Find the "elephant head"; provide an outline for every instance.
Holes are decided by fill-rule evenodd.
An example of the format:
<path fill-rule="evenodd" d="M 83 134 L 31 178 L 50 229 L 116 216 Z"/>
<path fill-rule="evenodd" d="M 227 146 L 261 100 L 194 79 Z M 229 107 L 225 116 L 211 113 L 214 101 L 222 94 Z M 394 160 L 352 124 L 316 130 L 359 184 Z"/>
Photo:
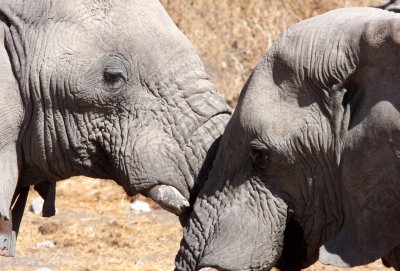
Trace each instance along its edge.
<path fill-rule="evenodd" d="M 208 158 L 212 159 L 213 145 L 223 132 L 230 115 L 230 109 L 218 93 L 192 44 L 178 29 L 157 0 L 106 1 L 82 0 L 55 1 L 51 0 L 26 1 L 20 0 L 3 0 L 0 6 L 1 34 L 2 42 L 0 46 L 1 89 L 0 100 L 9 104 L 9 109 L 0 112 L 8 112 L 13 109 L 9 117 L 2 113 L 1 136 L 6 126 L 7 137 L 0 138 L 0 153 L 6 139 L 17 146 L 8 153 L 19 161 L 10 165 L 16 173 L 7 182 L 7 189 L 16 183 L 15 176 L 20 176 L 19 186 L 25 186 L 43 180 L 54 181 L 76 175 L 112 179 L 122 186 L 129 195 L 140 193 L 150 196 L 167 209 L 179 215 L 188 206 L 192 192 L 196 191 L 196 184 L 207 176 Z M 5 189 L 0 184 L 0 209 L 2 217 L 7 217 L 11 199 L 2 195 Z M 16 96 L 20 99 L 9 99 Z"/>
<path fill-rule="evenodd" d="M 184 236 L 176 261 L 177 270 L 197 270 L 207 266 L 225 270 L 267 270 L 277 265 L 282 270 L 301 270 L 319 259 L 324 263 L 349 266 L 365 264 L 387 255 L 391 255 L 400 242 L 400 181 L 400 91 L 400 79 L 397 68 L 400 58 L 400 18 L 397 14 L 372 8 L 351 8 L 336 10 L 296 24 L 285 32 L 256 67 L 243 89 L 236 109 L 224 133 L 208 180 L 199 195 L 184 231 Z"/>

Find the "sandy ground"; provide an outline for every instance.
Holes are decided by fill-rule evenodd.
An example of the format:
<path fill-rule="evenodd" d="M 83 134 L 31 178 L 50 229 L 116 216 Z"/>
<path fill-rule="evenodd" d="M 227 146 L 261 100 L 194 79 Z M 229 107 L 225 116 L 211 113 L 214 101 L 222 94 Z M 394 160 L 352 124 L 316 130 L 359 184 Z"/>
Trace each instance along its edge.
<path fill-rule="evenodd" d="M 154 271 L 173 270 L 174 257 L 178 249 L 182 231 L 177 217 L 162 210 L 155 204 L 150 202 L 153 211 L 149 213 L 143 213 L 125 210 L 124 207 L 135 199 L 126 197 L 122 189 L 110 181 L 98 180 L 81 177 L 76 177 L 69 180 L 60 182 L 57 189 L 57 216 L 50 218 L 43 218 L 34 214 L 27 209 L 23 219 L 15 258 L 0 258 L 0 270 L 27 271 L 35 271 L 40 268 L 46 267 L 52 270 L 67 270 L 88 271 L 113 270 Z M 355 268 L 350 270 L 389 270 L 382 266 L 380 261 L 365 267 Z M 327 267 L 316 264 L 306 270 L 324 270 L 329 271 L 346 269 Z M 37 243 L 48 241 L 54 242 L 55 247 L 37 247 Z M 28 203 L 38 195 L 31 193 Z"/>

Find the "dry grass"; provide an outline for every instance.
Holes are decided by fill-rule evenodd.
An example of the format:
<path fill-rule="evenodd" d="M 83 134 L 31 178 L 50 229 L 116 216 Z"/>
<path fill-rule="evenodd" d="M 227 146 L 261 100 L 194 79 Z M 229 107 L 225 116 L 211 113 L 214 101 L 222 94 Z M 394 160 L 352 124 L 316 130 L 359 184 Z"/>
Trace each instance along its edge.
<path fill-rule="evenodd" d="M 235 105 L 242 86 L 257 62 L 277 38 L 283 30 L 299 21 L 335 8 L 354 6 L 370 6 L 382 4 L 380 0 L 217 0 L 161 0 L 178 26 L 185 33 L 198 49 L 209 72 L 216 82 L 220 91 L 231 105 Z"/>

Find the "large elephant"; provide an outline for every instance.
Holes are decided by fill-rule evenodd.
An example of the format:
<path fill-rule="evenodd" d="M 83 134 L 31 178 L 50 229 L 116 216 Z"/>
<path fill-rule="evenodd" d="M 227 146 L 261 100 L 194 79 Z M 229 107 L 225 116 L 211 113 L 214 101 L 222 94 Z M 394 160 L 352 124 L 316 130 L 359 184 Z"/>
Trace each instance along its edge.
<path fill-rule="evenodd" d="M 45 199 L 45 215 L 54 215 L 54 194 L 56 181 L 76 175 L 113 179 L 124 188 L 129 195 L 140 193 L 152 197 L 165 208 L 177 214 L 182 214 L 208 173 L 217 141 L 223 132 L 230 115 L 230 109 L 218 93 L 191 43 L 178 29 L 157 0 L 104 1 L 84 0 L 25 0 L 0 0 L 0 170 L 2 174 L 0 182 L 0 254 L 9 256 L 14 254 L 15 242 L 29 185 L 34 185 Z"/>
<path fill-rule="evenodd" d="M 385 263 L 400 271 L 400 77 L 398 69 L 400 61 L 400 15 L 372 8 L 350 8 L 337 10 L 303 21 L 288 29 L 273 46 L 257 66 L 243 88 L 238 105 L 224 133 L 208 180 L 199 195 L 184 231 L 184 236 L 176 261 L 177 270 L 197 270 L 207 266 L 225 270 L 268 270 L 275 266 L 283 270 L 301 270 L 318 260 L 339 266 L 353 266 L 366 264 L 382 257 Z"/>

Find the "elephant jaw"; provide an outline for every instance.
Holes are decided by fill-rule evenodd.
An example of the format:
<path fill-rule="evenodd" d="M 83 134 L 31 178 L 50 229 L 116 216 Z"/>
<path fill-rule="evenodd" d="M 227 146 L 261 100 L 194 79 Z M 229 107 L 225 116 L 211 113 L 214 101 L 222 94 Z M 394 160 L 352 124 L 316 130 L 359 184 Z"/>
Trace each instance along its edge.
<path fill-rule="evenodd" d="M 258 182 L 252 181 L 232 181 L 226 186 L 221 187 L 221 183 L 209 180 L 194 205 L 192 211 L 184 229 L 184 236 L 181 242 L 181 247 L 176 258 L 176 271 L 199 270 L 206 268 L 210 270 L 241 271 L 246 270 L 270 270 L 277 262 L 281 256 L 284 240 L 284 236 L 288 215 L 288 207 L 284 201 Z"/>
<path fill-rule="evenodd" d="M 179 216 L 183 214 L 190 206 L 189 202 L 185 198 L 177 189 L 171 186 L 167 185 L 156 185 L 149 190 L 145 195 L 149 197 L 161 206 L 162 208 Z"/>

